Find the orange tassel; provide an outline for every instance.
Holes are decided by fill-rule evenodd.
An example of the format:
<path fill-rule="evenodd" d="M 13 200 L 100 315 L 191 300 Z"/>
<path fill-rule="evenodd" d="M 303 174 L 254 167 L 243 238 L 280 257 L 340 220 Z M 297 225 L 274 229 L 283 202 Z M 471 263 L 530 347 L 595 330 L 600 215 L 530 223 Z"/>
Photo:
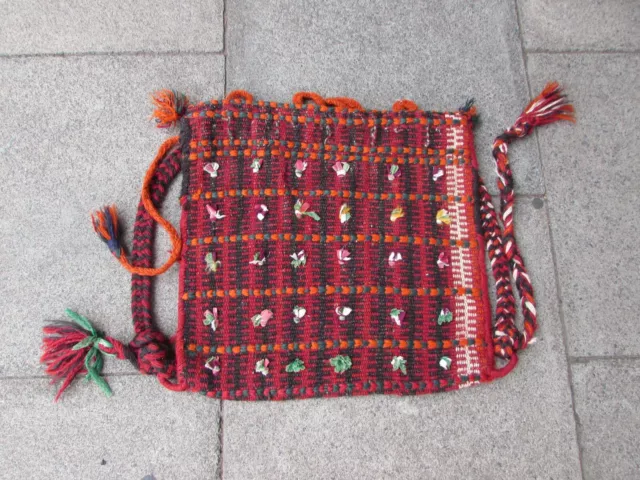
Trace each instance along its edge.
<path fill-rule="evenodd" d="M 188 99 L 184 94 L 171 90 L 164 89 L 154 93 L 151 98 L 153 103 L 156 107 L 152 114 L 152 118 L 156 121 L 158 128 L 167 128 L 173 126 L 184 114 L 188 106 Z"/>

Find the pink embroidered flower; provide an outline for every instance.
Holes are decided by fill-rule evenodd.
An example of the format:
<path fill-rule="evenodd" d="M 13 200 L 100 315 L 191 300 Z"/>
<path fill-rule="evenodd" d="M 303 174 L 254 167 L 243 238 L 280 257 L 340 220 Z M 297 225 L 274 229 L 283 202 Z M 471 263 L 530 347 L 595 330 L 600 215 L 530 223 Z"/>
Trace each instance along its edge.
<path fill-rule="evenodd" d="M 221 370 L 219 358 L 218 356 L 213 356 L 208 358 L 205 364 L 205 368 L 209 369 L 215 377 L 220 371 Z"/>
<path fill-rule="evenodd" d="M 319 215 L 315 212 L 309 210 L 311 205 L 307 202 L 304 202 L 299 198 L 294 205 L 294 212 L 297 218 L 300 219 L 304 216 L 308 216 L 312 218 L 317 221 L 321 220 L 320 219 Z"/>
<path fill-rule="evenodd" d="M 437 260 L 437 265 L 439 269 L 443 269 L 444 267 L 449 266 L 449 260 L 445 252 L 443 251 L 444 252 L 440 252 L 440 253 Z"/>
<path fill-rule="evenodd" d="M 260 326 L 265 327 L 269 321 L 273 316 L 272 310 L 266 309 L 261 312 L 257 314 L 252 317 L 252 322 L 255 327 Z"/>
<path fill-rule="evenodd" d="M 258 373 L 262 374 L 263 376 L 267 376 L 269 372 L 269 360 L 265 358 L 266 359 L 259 360 L 256 364 L 255 372 Z"/>
<path fill-rule="evenodd" d="M 350 165 L 348 163 L 344 162 L 337 161 L 333 166 L 333 168 L 336 173 L 338 177 L 344 177 L 350 169 Z"/>
<path fill-rule="evenodd" d="M 295 174 L 297 178 L 301 178 L 303 173 L 307 168 L 308 164 L 306 161 L 302 160 L 297 160 L 295 164 Z"/>
<path fill-rule="evenodd" d="M 337 255 L 339 264 L 342 265 L 351 260 L 350 253 L 346 248 L 342 248 L 337 250 Z"/>
<path fill-rule="evenodd" d="M 214 162 L 210 162 L 212 163 L 206 163 L 203 168 L 204 171 L 209 174 L 211 178 L 216 178 L 218 175 L 218 171 L 220 167 L 219 163 Z"/>
<path fill-rule="evenodd" d="M 259 205 L 255 205 L 254 208 L 257 212 L 257 216 L 258 220 L 262 221 L 265 219 L 266 215 L 269 211 L 267 206 L 265 204 L 261 204 Z"/>
<path fill-rule="evenodd" d="M 226 215 L 222 215 L 220 210 L 208 204 L 207 203 L 206 208 L 206 209 L 209 215 L 210 220 L 213 221 L 219 220 L 226 217 Z"/>

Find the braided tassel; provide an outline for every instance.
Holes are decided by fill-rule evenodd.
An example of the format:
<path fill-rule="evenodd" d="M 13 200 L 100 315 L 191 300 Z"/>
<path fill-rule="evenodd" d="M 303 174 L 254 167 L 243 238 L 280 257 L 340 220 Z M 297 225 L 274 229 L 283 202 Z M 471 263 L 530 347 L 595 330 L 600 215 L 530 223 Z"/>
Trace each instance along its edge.
<path fill-rule="evenodd" d="M 43 351 L 40 361 L 47 366 L 45 372 L 52 377 L 52 383 L 61 383 L 55 398 L 56 402 L 78 375 L 84 375 L 87 380 L 96 383 L 107 396 L 112 396 L 112 391 L 108 384 L 101 374 L 103 367 L 103 354 L 124 359 L 125 355 L 124 346 L 119 342 L 104 336 L 94 328 L 86 318 L 69 309 L 64 312 L 72 320 L 54 322 L 44 327 Z"/>
<path fill-rule="evenodd" d="M 515 197 L 513 176 L 508 157 L 508 145 L 517 138 L 523 138 L 532 132 L 535 127 L 552 123 L 560 120 L 575 121 L 573 106 L 569 104 L 560 87 L 555 81 L 547 85 L 539 96 L 529 103 L 512 127 L 496 138 L 492 152 L 495 160 L 498 187 L 500 192 L 500 208 L 503 227 L 501 243 L 493 239 L 494 257 L 504 256 L 505 265 L 510 267 L 520 298 L 524 321 L 524 332 L 519 332 L 515 326 L 515 315 L 508 315 L 499 319 L 494 327 L 494 342 L 496 355 L 508 359 L 519 349 L 524 349 L 532 340 L 537 327 L 537 314 L 533 288 L 515 238 L 513 217 Z M 505 296 L 509 296 L 510 292 L 504 291 Z"/>

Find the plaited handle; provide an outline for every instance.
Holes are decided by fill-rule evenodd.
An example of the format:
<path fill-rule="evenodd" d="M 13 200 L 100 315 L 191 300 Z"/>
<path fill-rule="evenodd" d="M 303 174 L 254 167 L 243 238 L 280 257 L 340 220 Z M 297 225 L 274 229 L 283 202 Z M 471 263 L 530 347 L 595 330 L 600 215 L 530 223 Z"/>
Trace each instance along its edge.
<path fill-rule="evenodd" d="M 495 162 L 500 200 L 500 215 L 497 214 L 483 180 L 479 177 L 479 188 L 481 223 L 487 251 L 496 285 L 496 315 L 493 330 L 494 355 L 509 361 L 502 369 L 494 371 L 494 377 L 499 377 L 509 372 L 517 362 L 517 351 L 524 349 L 532 342 L 538 326 L 536 306 L 533 288 L 515 237 L 514 224 L 514 207 L 515 197 L 513 176 L 508 157 L 508 145 L 517 139 L 525 137 L 531 133 L 535 127 L 548 124 L 560 120 L 574 121 L 573 108 L 567 101 L 557 83 L 549 83 L 542 93 L 529 104 L 511 128 L 496 138 L 492 152 Z M 515 326 L 516 302 L 511 285 L 512 278 L 515 283 L 524 320 L 522 332 Z"/>

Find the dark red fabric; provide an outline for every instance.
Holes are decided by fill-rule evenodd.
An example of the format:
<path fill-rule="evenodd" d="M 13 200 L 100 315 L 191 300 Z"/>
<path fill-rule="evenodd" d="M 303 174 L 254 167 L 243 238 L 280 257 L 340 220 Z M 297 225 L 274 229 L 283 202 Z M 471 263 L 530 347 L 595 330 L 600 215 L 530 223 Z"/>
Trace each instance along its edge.
<path fill-rule="evenodd" d="M 215 101 L 190 107 L 181 122 L 183 220 L 179 327 L 176 343 L 179 383 L 215 398 L 256 400 L 377 393 L 418 394 L 449 390 L 489 379 L 493 364 L 491 330 L 477 198 L 477 166 L 474 153 L 471 116 L 467 112 L 439 113 L 420 111 L 385 112 L 274 104 Z M 321 219 L 295 216 L 294 205 L 301 198 Z M 349 356 L 353 366 L 337 374 L 329 360 L 338 355 Z M 265 327 L 252 325 L 251 317 L 269 308 L 274 314 Z M 206 271 L 205 255 L 213 252 L 222 263 L 216 273 Z M 204 323 L 206 309 L 220 312 L 217 331 Z M 307 264 L 294 270 L 290 255 L 303 249 Z M 407 312 L 401 326 L 396 325 L 389 314 L 394 307 Z M 292 318 L 294 305 L 305 306 L 307 313 L 297 325 Z M 304 371 L 287 373 L 284 368 L 296 359 L 304 361 Z M 351 219 L 341 224 L 338 215 L 342 204 L 351 206 Z M 350 165 L 350 170 L 340 178 L 333 169 L 336 160 Z M 344 322 L 339 320 L 335 310 L 339 305 L 354 309 Z M 391 368 L 394 356 L 405 358 L 407 373 Z M 438 316 L 444 308 L 453 312 L 452 322 L 439 325 Z M 340 266 L 336 252 L 343 247 L 350 252 L 351 260 Z M 269 374 L 256 373 L 256 361 L 269 359 Z M 437 224 L 437 212 L 446 209 L 452 225 Z M 267 256 L 263 267 L 249 264 L 256 252 Z M 215 374 L 204 364 L 215 356 L 221 370 Z M 297 159 L 308 163 L 299 179 L 294 172 Z M 259 221 L 256 210 L 262 203 L 269 208 L 264 221 Z M 219 165 L 215 179 L 204 168 L 211 161 Z M 389 166 L 398 164 L 400 176 L 389 181 Z M 391 212 L 401 206 L 405 215 L 392 223 Z M 226 217 L 212 222 L 207 205 Z M 390 267 L 390 253 L 399 253 L 403 260 Z M 264 162 L 256 174 L 251 166 L 256 157 Z M 440 363 L 444 356 L 452 361 L 447 370 Z M 449 263 L 440 269 L 439 257 Z"/>

